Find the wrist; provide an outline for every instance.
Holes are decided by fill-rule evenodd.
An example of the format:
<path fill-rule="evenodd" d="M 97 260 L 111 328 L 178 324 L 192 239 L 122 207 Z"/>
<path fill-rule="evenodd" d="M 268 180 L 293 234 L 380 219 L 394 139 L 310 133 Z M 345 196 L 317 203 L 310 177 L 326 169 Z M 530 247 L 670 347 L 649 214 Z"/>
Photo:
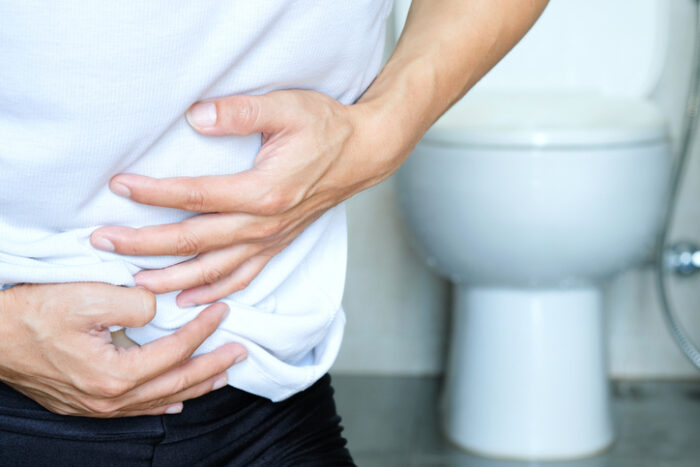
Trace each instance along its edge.
<path fill-rule="evenodd" d="M 361 162 L 372 167 L 372 172 L 377 174 L 377 180 L 373 184 L 378 183 L 387 178 L 398 169 L 433 122 L 425 118 L 427 105 L 422 102 L 422 96 L 415 98 L 407 91 L 408 85 L 398 82 L 394 88 L 387 88 L 381 83 L 375 83 L 361 99 L 351 107 L 356 117 L 358 132 L 364 142 L 362 151 L 365 159 Z"/>
<path fill-rule="evenodd" d="M 431 69 L 418 62 L 403 64 L 389 64 L 365 94 L 352 107 L 357 114 L 361 131 L 369 141 L 367 155 L 384 175 L 383 179 L 389 176 L 404 162 L 421 138 L 441 112 L 436 110 L 432 81 Z"/>
<path fill-rule="evenodd" d="M 412 148 L 408 147 L 407 136 L 394 117 L 386 112 L 387 108 L 379 102 L 367 102 L 357 103 L 349 107 L 354 120 L 353 146 L 351 153 L 355 155 L 352 164 L 354 176 L 365 180 L 356 188 L 355 193 L 380 183 L 394 173 L 405 159 Z"/>

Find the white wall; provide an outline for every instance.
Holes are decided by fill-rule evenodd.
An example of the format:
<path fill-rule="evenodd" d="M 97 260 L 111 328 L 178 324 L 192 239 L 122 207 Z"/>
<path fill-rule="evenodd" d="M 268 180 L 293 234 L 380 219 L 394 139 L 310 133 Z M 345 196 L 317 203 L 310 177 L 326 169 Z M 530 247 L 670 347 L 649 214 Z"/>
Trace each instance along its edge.
<path fill-rule="evenodd" d="M 358 196 L 348 203 L 349 241 L 348 273 L 344 303 L 347 316 L 346 338 L 334 370 L 349 372 L 397 374 L 433 374 L 442 370 L 448 305 L 448 284 L 436 276 L 424 266 L 422 261 L 411 248 L 407 230 L 399 217 L 393 179 L 386 182 Z"/>
<path fill-rule="evenodd" d="M 662 316 L 654 282 L 654 271 L 650 266 L 628 272 L 616 278 L 608 286 L 610 370 L 613 376 L 627 378 L 699 378 L 700 374 L 687 362 L 671 339 Z M 673 0 L 672 5 L 679 17 L 685 18 L 682 23 L 674 25 L 664 73 L 652 98 L 664 110 L 670 121 L 674 144 L 678 142 L 684 105 L 685 93 L 689 85 L 691 54 L 693 41 L 695 12 L 692 0 Z M 692 148 L 688 169 L 685 174 L 682 188 L 671 233 L 671 240 L 694 240 L 700 244 L 700 146 L 696 142 Z M 671 303 L 679 318 L 696 343 L 700 344 L 700 277 L 686 278 L 670 278 Z"/>
<path fill-rule="evenodd" d="M 409 235 L 399 216 L 394 183 L 391 178 L 386 182 L 348 201 L 349 231 L 349 267 L 344 304 L 348 317 L 344 346 L 333 370 L 337 373 L 434 374 L 442 373 L 449 315 L 449 297 L 448 284 L 428 270 L 411 246 Z M 669 336 L 664 324 L 653 284 L 652 268 L 647 266 L 630 271 L 613 279 L 606 288 L 608 315 L 610 370 L 612 376 L 628 378 L 696 378 L 700 376 L 684 359 Z M 674 26 L 673 41 L 661 81 L 652 98 L 668 114 L 673 135 L 677 138 L 689 70 L 689 54 L 693 36 L 693 0 L 673 0 L 673 7 L 686 22 Z M 672 237 L 676 239 L 696 239 L 700 244 L 700 146 L 696 143 L 680 199 Z M 672 300 L 682 321 L 700 345 L 700 276 L 688 279 L 672 279 Z"/>

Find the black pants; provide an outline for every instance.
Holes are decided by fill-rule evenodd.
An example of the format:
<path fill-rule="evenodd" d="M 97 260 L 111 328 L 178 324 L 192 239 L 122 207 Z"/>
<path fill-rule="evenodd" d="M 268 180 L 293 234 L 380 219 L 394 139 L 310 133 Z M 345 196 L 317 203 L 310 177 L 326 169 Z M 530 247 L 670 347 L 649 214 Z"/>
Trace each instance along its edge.
<path fill-rule="evenodd" d="M 330 378 L 326 375 L 312 387 L 278 404 L 236 389 L 229 386 L 185 403 L 182 414 L 108 419 L 61 416 L 52 413 L 0 382 L 0 466 L 168 466 L 354 466 L 341 434 L 340 419 L 336 412 Z"/>

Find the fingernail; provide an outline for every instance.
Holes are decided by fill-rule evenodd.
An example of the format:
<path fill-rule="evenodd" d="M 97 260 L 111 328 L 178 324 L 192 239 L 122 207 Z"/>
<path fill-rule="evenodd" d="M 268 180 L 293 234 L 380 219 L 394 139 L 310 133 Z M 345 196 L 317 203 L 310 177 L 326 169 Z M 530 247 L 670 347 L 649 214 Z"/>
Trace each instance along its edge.
<path fill-rule="evenodd" d="M 240 363 L 246 359 L 247 357 L 247 355 L 245 354 L 241 354 L 234 360 L 234 364 L 236 364 Z"/>
<path fill-rule="evenodd" d="M 176 300 L 176 304 L 177 304 L 179 308 L 187 308 L 192 307 L 196 305 L 196 303 L 190 300 L 177 298 Z"/>
<path fill-rule="evenodd" d="M 167 408 L 165 413 L 170 414 L 177 414 L 183 411 L 183 405 L 184 404 L 180 403 L 171 406 Z"/>
<path fill-rule="evenodd" d="M 106 251 L 110 251 L 111 252 L 115 251 L 115 247 L 113 243 L 109 240 L 103 237 L 99 237 L 92 240 L 92 244 L 95 248 Z"/>
<path fill-rule="evenodd" d="M 186 117 L 190 124 L 195 127 L 209 127 L 214 125 L 217 120 L 217 111 L 215 103 L 211 102 L 202 102 L 194 105 L 187 110 Z"/>
<path fill-rule="evenodd" d="M 219 321 L 221 322 L 225 320 L 228 316 L 230 312 L 230 309 L 228 305 L 222 302 L 216 302 L 206 309 L 211 309 L 212 311 L 216 310 L 219 314 Z"/>
<path fill-rule="evenodd" d="M 142 276 L 137 273 L 137 274 L 133 276 L 134 280 L 134 286 L 140 288 L 147 289 L 146 285 L 145 287 L 145 282 L 143 281 Z"/>
<path fill-rule="evenodd" d="M 115 182 L 110 185 L 111 191 L 115 194 L 126 198 L 130 198 L 131 194 L 131 193 L 128 187 L 122 184 L 118 183 Z"/>
<path fill-rule="evenodd" d="M 217 380 L 216 381 L 213 385 L 212 390 L 216 390 L 221 388 L 225 386 L 227 383 L 227 376 L 223 376 Z"/>

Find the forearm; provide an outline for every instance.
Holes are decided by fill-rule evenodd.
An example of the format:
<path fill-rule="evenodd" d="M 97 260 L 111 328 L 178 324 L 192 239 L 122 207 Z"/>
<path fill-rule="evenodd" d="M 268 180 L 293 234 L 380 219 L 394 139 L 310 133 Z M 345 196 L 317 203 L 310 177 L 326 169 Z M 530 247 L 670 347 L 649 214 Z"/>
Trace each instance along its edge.
<path fill-rule="evenodd" d="M 514 46 L 532 25 L 545 7 L 547 0 L 413 0 L 404 30 L 395 50 L 382 72 L 357 104 L 382 140 L 380 147 L 386 148 L 374 157 L 379 157 L 381 178 L 387 176 L 400 165 L 430 126 L 455 102 L 460 98 Z"/>

